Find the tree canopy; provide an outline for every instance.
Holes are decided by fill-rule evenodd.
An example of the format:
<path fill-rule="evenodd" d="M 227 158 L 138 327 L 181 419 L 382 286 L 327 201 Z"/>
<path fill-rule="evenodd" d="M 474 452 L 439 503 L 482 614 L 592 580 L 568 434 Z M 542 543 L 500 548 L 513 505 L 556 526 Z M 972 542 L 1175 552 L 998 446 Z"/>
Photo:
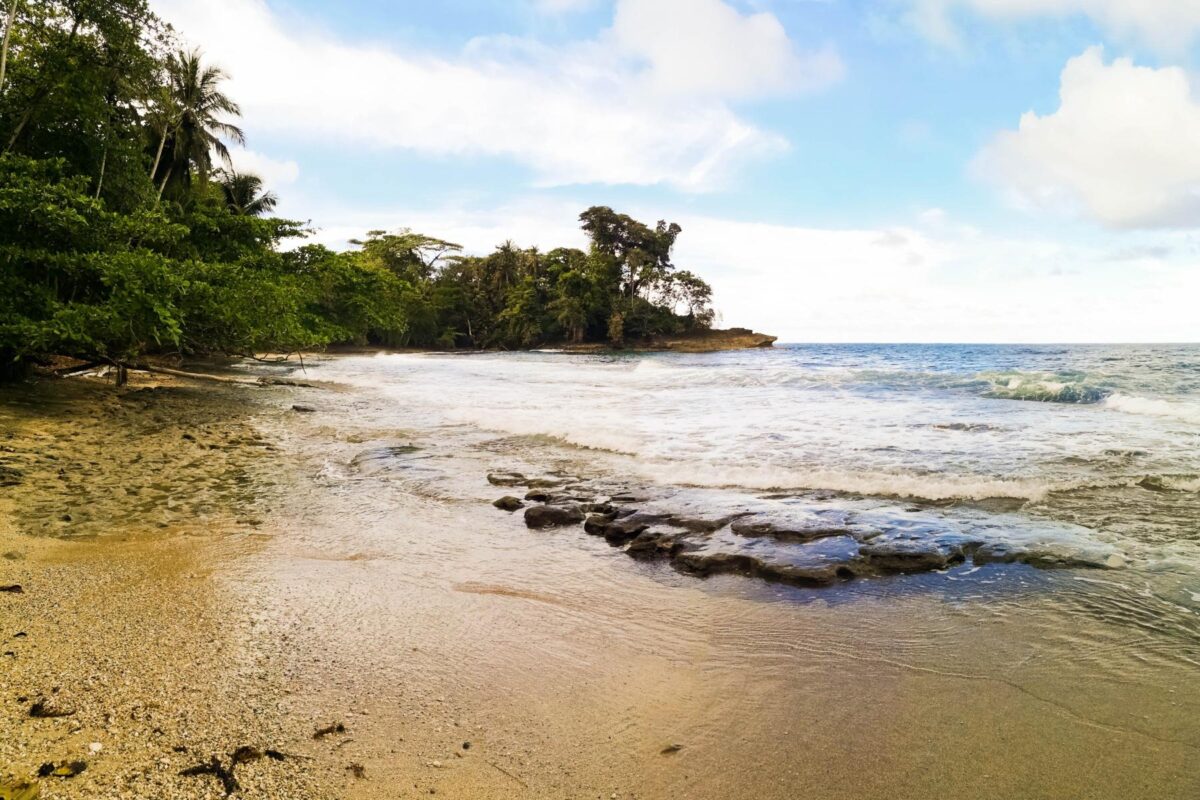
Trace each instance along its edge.
<path fill-rule="evenodd" d="M 140 0 L 8 0 L 4 8 L 0 72 L 0 370 L 55 354 L 123 364 L 149 353 L 250 353 L 315 348 L 340 343 L 422 347 L 519 348 L 558 342 L 608 341 L 616 345 L 655 335 L 704 328 L 712 322 L 711 289 L 703 280 L 671 263 L 680 226 L 660 220 L 653 228 L 604 206 L 590 207 L 579 216 L 589 247 L 540 250 L 503 242 L 487 255 L 467 255 L 458 244 L 407 229 L 370 231 L 343 253 L 305 242 L 307 225 L 270 216 L 279 201 L 258 176 L 233 169 L 229 147 L 244 142 L 237 103 L 226 91 L 226 74 L 197 50 L 181 50 L 170 28 Z"/>

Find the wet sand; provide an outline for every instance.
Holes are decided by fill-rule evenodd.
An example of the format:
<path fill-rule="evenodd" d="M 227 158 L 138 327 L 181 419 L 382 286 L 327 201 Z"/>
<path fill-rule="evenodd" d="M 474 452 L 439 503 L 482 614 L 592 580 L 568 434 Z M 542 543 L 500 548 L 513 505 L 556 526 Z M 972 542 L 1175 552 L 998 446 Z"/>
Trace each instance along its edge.
<path fill-rule="evenodd" d="M 0 780 L 31 778 L 42 763 L 85 759 L 89 768 L 77 777 L 41 779 L 42 797 L 222 797 L 218 778 L 178 773 L 243 746 L 280 751 L 285 759 L 257 758 L 235 768 L 241 797 L 680 798 L 1182 798 L 1200 795 L 1198 645 L 1192 631 L 1160 632 L 1133 603 L 1075 574 L 1018 572 L 959 587 L 900 580 L 855 582 L 836 590 L 797 590 L 727 575 L 701 580 L 630 559 L 598 539 L 573 531 L 533 531 L 488 503 L 501 493 L 484 479 L 490 468 L 519 467 L 527 452 L 510 440 L 480 434 L 471 448 L 429 432 L 379 426 L 369 397 L 317 389 L 175 384 L 150 392 L 64 381 L 32 389 L 4 390 L 0 405 L 0 457 L 22 473 L 20 484 L 0 489 L 1 584 L 21 584 L 24 593 L 0 593 L 0 665 Z M 418 457 L 376 473 L 347 468 L 364 449 L 399 444 L 419 446 Z M 43 697 L 72 716 L 31 720 L 28 708 Z M 540 468 L 580 466 L 570 452 L 548 451 Z M 313 731 L 337 723 L 345 729 L 314 740 Z M 291 411 L 297 401 L 317 408 L 311 415 Z"/>

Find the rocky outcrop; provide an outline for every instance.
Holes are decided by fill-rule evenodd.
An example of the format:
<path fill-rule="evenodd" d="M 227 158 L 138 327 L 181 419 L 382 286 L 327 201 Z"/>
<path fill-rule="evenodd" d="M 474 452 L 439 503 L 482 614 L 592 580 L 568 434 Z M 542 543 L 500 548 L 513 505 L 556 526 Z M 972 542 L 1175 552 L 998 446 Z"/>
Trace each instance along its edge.
<path fill-rule="evenodd" d="M 732 328 L 723 330 L 709 330 L 671 336 L 657 336 L 649 339 L 626 342 L 624 346 L 616 349 L 653 352 L 661 351 L 699 353 L 771 347 L 778 337 L 759 333 L 743 328 Z M 562 348 L 570 352 L 586 353 L 607 351 L 615 348 L 608 344 L 569 344 Z"/>
<path fill-rule="evenodd" d="M 1064 568 L 1118 569 L 1126 564 L 1123 556 L 1109 549 L 1064 548 L 1061 544 L 1015 544 L 994 538 L 993 527 L 972 528 L 969 519 L 956 522 L 938 512 L 864 501 L 800 500 L 786 496 L 765 496 L 743 506 L 705 513 L 704 499 L 714 495 L 676 493 L 684 502 L 677 504 L 664 500 L 634 501 L 637 494 L 572 479 L 566 494 L 537 489 L 526 494 L 526 500 L 540 503 L 525 510 L 524 521 L 531 529 L 582 525 L 585 534 L 601 537 L 636 560 L 664 560 L 681 572 L 701 577 L 733 573 L 804 587 L 825 586 L 861 577 L 877 577 L 946 571 L 962 565 L 1021 564 L 1045 569 Z M 518 473 L 493 473 L 489 478 L 529 485 L 531 480 Z M 523 502 L 512 496 L 495 502 L 500 507 Z"/>

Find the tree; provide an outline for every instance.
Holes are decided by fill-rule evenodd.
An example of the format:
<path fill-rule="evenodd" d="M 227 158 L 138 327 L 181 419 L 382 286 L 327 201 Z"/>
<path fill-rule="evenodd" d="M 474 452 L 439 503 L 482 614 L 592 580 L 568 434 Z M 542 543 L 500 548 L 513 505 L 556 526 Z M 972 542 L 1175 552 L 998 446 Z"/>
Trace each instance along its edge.
<path fill-rule="evenodd" d="M 258 176 L 246 173 L 240 173 L 230 170 L 221 173 L 220 182 L 227 207 L 235 214 L 246 216 L 260 216 L 273 210 L 278 202 L 274 193 L 263 191 L 263 182 Z"/>
<path fill-rule="evenodd" d="M 231 157 L 223 137 L 237 144 L 245 144 L 243 130 L 221 117 L 240 115 L 240 107 L 218 87 L 227 77 L 221 68 L 203 64 L 200 49 L 189 51 L 179 50 L 171 59 L 168 66 L 169 89 L 177 111 L 177 120 L 171 133 L 170 154 L 159 188 L 160 198 L 173 175 L 177 182 L 189 184 L 194 174 L 203 184 L 212 170 L 212 157 L 214 152 L 228 167 L 232 167 Z"/>

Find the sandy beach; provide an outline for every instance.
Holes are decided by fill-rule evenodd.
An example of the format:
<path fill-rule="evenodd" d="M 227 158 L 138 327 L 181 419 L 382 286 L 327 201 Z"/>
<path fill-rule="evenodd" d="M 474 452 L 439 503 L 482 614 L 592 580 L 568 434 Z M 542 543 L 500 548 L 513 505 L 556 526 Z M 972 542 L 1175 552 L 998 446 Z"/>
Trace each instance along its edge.
<path fill-rule="evenodd" d="M 931 590 L 919 582 L 856 581 L 839 588 L 807 591 L 728 574 L 702 579 L 628 558 L 601 539 L 574 532 L 533 530 L 490 504 L 500 493 L 485 477 L 493 469 L 580 470 L 579 454 L 547 447 L 536 465 L 512 437 L 472 433 L 469 447 L 431 430 L 383 425 L 374 398 L 351 389 L 233 386 L 137 376 L 124 390 L 87 378 L 6 388 L 0 399 L 0 454 L 13 484 L 0 489 L 0 584 L 21 589 L 0 594 L 0 787 L 34 783 L 43 797 L 452 798 L 1184 798 L 1200 792 L 1194 642 L 1087 612 L 1091 589 L 1077 581 L 1067 602 L 1054 589 L 1067 573 L 1042 573 L 1012 584 Z M 420 454 L 366 469 L 360 456 L 383 446 Z M 70 778 L 52 772 L 76 761 L 87 768 Z"/>

